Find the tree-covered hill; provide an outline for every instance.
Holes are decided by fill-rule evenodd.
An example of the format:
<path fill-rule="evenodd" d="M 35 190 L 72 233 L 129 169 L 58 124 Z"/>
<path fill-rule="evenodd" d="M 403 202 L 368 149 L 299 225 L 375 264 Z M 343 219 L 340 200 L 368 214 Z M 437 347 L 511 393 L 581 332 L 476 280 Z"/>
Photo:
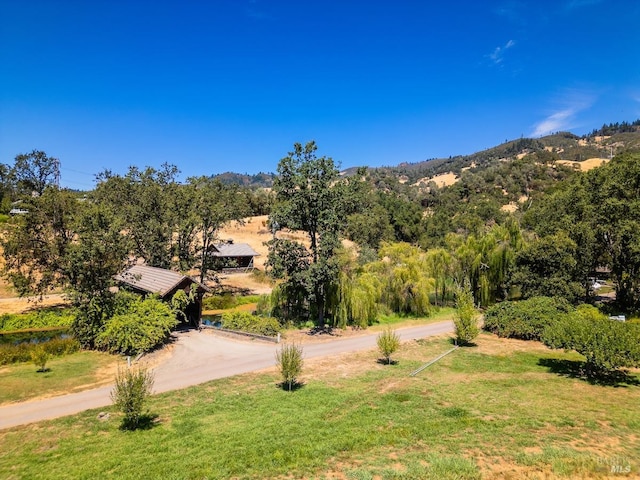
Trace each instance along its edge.
<path fill-rule="evenodd" d="M 526 138 L 511 140 L 497 146 L 469 155 L 463 155 L 432 159 L 414 163 L 405 163 L 373 169 L 401 177 L 406 177 L 408 183 L 415 183 L 420 179 L 450 172 L 459 175 L 467 169 L 477 172 L 490 168 L 495 168 L 496 164 L 518 160 L 525 156 L 529 156 L 531 160 L 546 163 L 557 160 L 566 160 L 578 162 L 591 158 L 609 158 L 624 151 L 640 150 L 640 120 L 632 122 L 612 123 L 593 130 L 590 134 L 581 137 L 569 132 L 558 132 L 538 139 Z M 347 175 L 353 174 L 358 170 L 354 167 L 342 172 Z"/>

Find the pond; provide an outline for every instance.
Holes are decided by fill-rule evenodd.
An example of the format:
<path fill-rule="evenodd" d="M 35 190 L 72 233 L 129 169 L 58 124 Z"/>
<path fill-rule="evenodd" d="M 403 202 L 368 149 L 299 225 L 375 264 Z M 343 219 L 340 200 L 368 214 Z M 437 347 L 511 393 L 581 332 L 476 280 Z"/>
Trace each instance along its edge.
<path fill-rule="evenodd" d="M 61 329 L 34 330 L 6 333 L 0 332 L 0 344 L 13 344 L 15 345 L 23 343 L 40 343 L 59 338 L 68 338 L 72 336 L 67 328 Z"/>
<path fill-rule="evenodd" d="M 211 315 L 203 315 L 201 321 L 203 325 L 212 326 L 219 328 L 220 328 L 222 324 L 221 319 L 222 321 L 222 315 L 220 314 L 215 314 Z"/>

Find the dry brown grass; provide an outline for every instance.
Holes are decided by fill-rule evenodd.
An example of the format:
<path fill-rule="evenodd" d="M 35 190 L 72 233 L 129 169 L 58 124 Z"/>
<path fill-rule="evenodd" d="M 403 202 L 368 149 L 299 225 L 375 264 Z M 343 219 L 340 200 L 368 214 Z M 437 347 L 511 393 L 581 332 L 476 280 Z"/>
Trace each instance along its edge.
<path fill-rule="evenodd" d="M 588 171 L 594 168 L 599 167 L 610 161 L 606 158 L 591 158 L 586 160 L 579 162 L 567 160 L 558 160 L 557 163 L 558 163 L 570 166 L 577 165 L 581 171 Z"/>

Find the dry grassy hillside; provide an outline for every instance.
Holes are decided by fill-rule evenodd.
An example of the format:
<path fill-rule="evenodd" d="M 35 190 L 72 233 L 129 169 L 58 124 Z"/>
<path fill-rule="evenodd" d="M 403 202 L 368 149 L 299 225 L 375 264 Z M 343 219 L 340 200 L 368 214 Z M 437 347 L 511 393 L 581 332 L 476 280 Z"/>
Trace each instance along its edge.
<path fill-rule="evenodd" d="M 591 158 L 586 160 L 579 162 L 567 160 L 559 160 L 556 162 L 566 165 L 570 166 L 574 166 L 574 165 L 578 166 L 581 171 L 588 171 L 595 168 L 603 165 L 608 162 L 609 162 L 609 158 Z"/>

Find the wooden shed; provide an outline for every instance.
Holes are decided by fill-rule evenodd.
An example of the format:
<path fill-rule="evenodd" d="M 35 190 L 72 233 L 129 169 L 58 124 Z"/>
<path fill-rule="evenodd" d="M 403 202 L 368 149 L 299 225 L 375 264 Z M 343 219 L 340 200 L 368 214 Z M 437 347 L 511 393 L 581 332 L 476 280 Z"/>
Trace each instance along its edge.
<path fill-rule="evenodd" d="M 253 270 L 254 266 L 254 257 L 261 255 L 253 249 L 248 243 L 234 243 L 232 239 L 228 241 L 214 245 L 210 255 L 216 259 L 216 269 L 227 271 L 246 271 Z"/>
<path fill-rule="evenodd" d="M 156 294 L 163 300 L 170 301 L 177 291 L 182 290 L 189 294 L 196 288 L 196 293 L 194 301 L 187 306 L 185 313 L 186 317 L 186 321 L 189 325 L 197 328 L 200 324 L 202 313 L 202 297 L 209 289 L 190 277 L 174 271 L 160 268 L 143 265 L 134 265 L 115 277 L 116 280 L 131 290 L 143 295 Z"/>

